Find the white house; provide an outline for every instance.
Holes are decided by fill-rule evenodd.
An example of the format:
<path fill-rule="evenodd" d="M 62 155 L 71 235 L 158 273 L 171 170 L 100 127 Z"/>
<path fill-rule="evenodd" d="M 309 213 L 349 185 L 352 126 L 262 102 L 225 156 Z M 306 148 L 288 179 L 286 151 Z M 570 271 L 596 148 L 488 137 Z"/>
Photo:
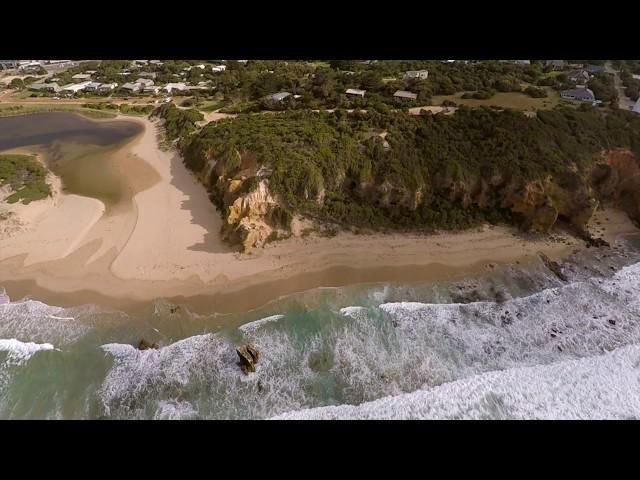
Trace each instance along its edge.
<path fill-rule="evenodd" d="M 57 93 L 61 89 L 57 83 L 53 82 L 54 83 L 35 83 L 30 85 L 28 89 L 35 91 L 43 91 Z"/>
<path fill-rule="evenodd" d="M 405 81 L 406 80 L 411 79 L 427 79 L 428 77 L 428 71 L 426 70 L 419 70 L 417 71 L 407 71 L 404 76 Z"/>
<path fill-rule="evenodd" d="M 417 99 L 417 94 L 407 91 L 402 90 L 398 90 L 394 93 L 393 97 L 405 101 L 413 101 Z"/>
<path fill-rule="evenodd" d="M 638 113 L 640 114 L 640 97 L 636 102 L 633 108 L 632 109 L 633 112 Z"/>
<path fill-rule="evenodd" d="M 144 78 L 139 78 L 133 83 L 137 83 L 140 84 L 144 87 L 149 86 L 154 84 L 154 82 L 152 79 Z"/>
<path fill-rule="evenodd" d="M 100 85 L 99 90 L 100 92 L 104 93 L 112 91 L 118 86 L 117 83 L 105 83 Z"/>
<path fill-rule="evenodd" d="M 149 78 L 154 79 L 157 77 L 157 73 L 155 72 L 139 72 L 138 75 L 139 77 L 144 78 Z"/>
<path fill-rule="evenodd" d="M 160 88 L 159 86 L 151 85 L 145 85 L 142 92 L 155 95 L 156 93 L 157 95 L 160 90 Z"/>
<path fill-rule="evenodd" d="M 351 89 L 347 89 L 345 93 L 346 95 L 357 96 L 364 98 L 366 91 L 367 90 Z"/>
<path fill-rule="evenodd" d="M 281 92 L 269 96 L 269 99 L 274 102 L 279 102 L 283 100 L 285 98 L 291 95 L 291 93 L 287 92 Z"/>
<path fill-rule="evenodd" d="M 595 102 L 596 99 L 593 91 L 587 88 L 576 88 L 572 89 L 566 90 L 559 92 L 562 99 L 577 100 L 587 102 Z"/>
<path fill-rule="evenodd" d="M 168 93 L 170 93 L 173 91 L 183 91 L 187 89 L 187 87 L 185 83 L 169 83 L 163 87 L 162 90 Z"/>
<path fill-rule="evenodd" d="M 217 65 L 212 67 L 212 71 L 215 73 L 217 73 L 224 72 L 226 69 L 226 65 Z"/>
<path fill-rule="evenodd" d="M 85 91 L 89 92 L 93 92 L 98 91 L 101 85 L 101 83 L 97 82 L 92 82 L 88 85 L 86 86 Z"/>
<path fill-rule="evenodd" d="M 72 84 L 69 84 L 65 86 L 60 89 L 64 92 L 74 94 L 85 89 L 88 85 L 92 83 L 91 81 L 88 81 L 84 82 Z"/>
<path fill-rule="evenodd" d="M 82 82 L 89 80 L 91 77 L 91 75 L 89 74 L 77 74 L 72 76 L 72 80 Z"/>
<path fill-rule="evenodd" d="M 134 93 L 138 93 L 143 87 L 143 85 L 138 83 L 125 83 L 119 88 L 122 90 L 129 91 L 127 92 Z"/>

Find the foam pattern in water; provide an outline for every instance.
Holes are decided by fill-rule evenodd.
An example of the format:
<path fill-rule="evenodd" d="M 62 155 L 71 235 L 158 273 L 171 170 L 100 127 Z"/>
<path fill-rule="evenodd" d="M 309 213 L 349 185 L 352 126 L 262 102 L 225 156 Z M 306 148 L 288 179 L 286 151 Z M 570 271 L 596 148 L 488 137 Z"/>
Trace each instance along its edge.
<path fill-rule="evenodd" d="M 138 351 L 130 345 L 112 344 L 102 347 L 113 359 L 113 365 L 103 383 L 100 394 L 107 415 L 112 417 L 169 418 L 268 418 L 284 412 L 333 404 L 356 404 L 430 388 L 493 371 L 504 371 L 599 356 L 623 346 L 640 344 L 640 305 L 636 292 L 640 292 L 640 264 L 621 269 L 611 279 L 597 278 L 545 290 L 529 296 L 501 302 L 479 302 L 463 304 L 388 303 L 298 314 L 272 316 L 241 327 L 236 338 L 219 333 L 190 337 L 157 350 Z M 239 371 L 234 347 L 247 341 L 256 344 L 262 354 L 256 372 L 246 376 Z"/>

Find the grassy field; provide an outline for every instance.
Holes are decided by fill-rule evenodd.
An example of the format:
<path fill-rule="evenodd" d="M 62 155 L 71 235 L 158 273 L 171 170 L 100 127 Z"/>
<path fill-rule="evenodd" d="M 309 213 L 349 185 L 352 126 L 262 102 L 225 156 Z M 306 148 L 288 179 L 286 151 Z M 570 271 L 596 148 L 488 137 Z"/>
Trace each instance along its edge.
<path fill-rule="evenodd" d="M 225 105 L 222 101 L 209 100 L 211 101 L 206 101 L 196 104 L 196 108 L 204 112 L 211 112 L 221 108 Z"/>
<path fill-rule="evenodd" d="M 459 105 L 464 105 L 472 107 L 487 106 L 492 106 L 522 110 L 528 110 L 551 109 L 558 105 L 560 98 L 558 93 L 547 87 L 548 97 L 544 98 L 532 98 L 525 94 L 516 92 L 498 92 L 492 97 L 486 100 L 470 99 L 461 99 L 462 95 L 467 92 L 459 92 L 453 95 L 440 95 L 432 97 L 432 105 L 441 105 L 443 101 L 447 100 L 452 101 Z"/>
<path fill-rule="evenodd" d="M 91 118 L 97 119 L 112 118 L 116 118 L 116 113 L 81 107 L 81 106 L 65 104 L 55 105 L 26 105 L 4 104 L 0 104 L 0 117 L 18 115 L 37 112 L 67 112 L 76 113 Z"/>
<path fill-rule="evenodd" d="M 330 68 L 330 64 L 328 62 L 320 61 L 313 61 L 315 62 L 310 62 L 308 63 L 316 68 Z"/>
<path fill-rule="evenodd" d="M 14 192 L 4 200 L 9 203 L 14 203 L 21 201 L 25 204 L 48 197 L 51 193 L 51 188 L 46 182 L 47 171 L 38 161 L 35 156 L 25 155 L 16 155 L 2 154 L 0 157 L 0 186 L 9 185 Z"/>

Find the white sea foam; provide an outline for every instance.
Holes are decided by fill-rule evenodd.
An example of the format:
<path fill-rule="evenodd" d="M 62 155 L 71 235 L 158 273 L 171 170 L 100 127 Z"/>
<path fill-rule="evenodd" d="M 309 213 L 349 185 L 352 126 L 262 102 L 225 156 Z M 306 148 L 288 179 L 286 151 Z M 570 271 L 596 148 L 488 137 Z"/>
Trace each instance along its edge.
<path fill-rule="evenodd" d="M 186 401 L 164 401 L 159 403 L 158 407 L 153 418 L 163 420 L 178 420 L 197 419 L 197 412 L 192 405 L 192 404 Z"/>
<path fill-rule="evenodd" d="M 254 331 L 264 325 L 269 323 L 276 322 L 285 316 L 281 314 L 280 314 L 270 316 L 251 322 L 241 325 L 238 329 L 246 333 Z"/>
<path fill-rule="evenodd" d="M 514 368 L 502 371 L 490 372 L 427 389 L 405 394 L 383 398 L 356 406 L 345 405 L 324 407 L 292 412 L 274 417 L 278 419 L 559 419 L 640 419 L 640 345 L 630 345 L 601 356 L 565 361 L 543 366 Z"/>
<path fill-rule="evenodd" d="M 90 329 L 90 325 L 76 319 L 76 315 L 70 315 L 69 310 L 62 307 L 48 305 L 37 300 L 26 300 L 5 304 L 0 304 L 0 337 L 9 338 L 22 338 L 41 343 L 50 342 L 60 345 L 72 342 L 87 333 Z M 89 313 L 86 308 L 79 308 L 78 311 Z"/>
<path fill-rule="evenodd" d="M 478 302 L 466 304 L 390 303 L 368 307 L 354 306 L 341 309 L 340 314 L 322 321 L 317 330 L 290 330 L 278 322 L 281 316 L 268 317 L 240 327 L 247 339 L 255 343 L 261 354 L 256 372 L 244 376 L 240 371 L 234 343 L 224 335 L 212 334 L 190 337 L 159 349 L 140 351 L 130 345 L 114 344 L 102 346 L 114 362 L 99 392 L 107 412 L 116 417 L 170 417 L 174 407 L 184 401 L 198 399 L 198 416 L 204 418 L 268 418 L 283 412 L 321 406 L 327 399 L 344 404 L 360 404 L 384 397 L 431 389 L 493 372 L 508 371 L 598 356 L 623 346 L 640 344 L 640 310 L 635 293 L 640 291 L 640 266 L 625 268 L 610 279 L 594 279 L 549 289 L 526 297 L 497 302 Z M 273 328 L 257 328 L 269 323 Z"/>
<path fill-rule="evenodd" d="M 53 350 L 54 346 L 48 343 L 44 343 L 40 344 L 31 342 L 23 342 L 13 338 L 11 339 L 0 339 L 0 351 L 7 352 L 7 358 L 14 363 L 21 363 L 27 360 L 37 352 L 45 350 Z"/>

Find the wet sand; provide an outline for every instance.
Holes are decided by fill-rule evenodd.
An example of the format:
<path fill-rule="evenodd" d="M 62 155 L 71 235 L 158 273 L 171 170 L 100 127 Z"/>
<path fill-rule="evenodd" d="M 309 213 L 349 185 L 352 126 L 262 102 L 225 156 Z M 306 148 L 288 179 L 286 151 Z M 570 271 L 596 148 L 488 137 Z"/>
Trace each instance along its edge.
<path fill-rule="evenodd" d="M 158 148 L 156 125 L 147 119 L 124 117 L 145 126 L 142 133 L 110 154 L 109 165 L 120 177 L 125 192 L 118 202 L 109 206 L 99 200 L 64 193 L 38 216 L 27 229 L 8 238 L 0 238 L 0 282 L 14 300 L 28 295 L 51 304 L 66 306 L 90 303 L 119 308 L 128 308 L 160 297 L 191 305 L 198 310 L 223 313 L 248 311 L 283 296 L 317 287 L 333 287 L 364 283 L 433 281 L 460 278 L 481 273 L 491 264 L 531 263 L 540 251 L 557 260 L 584 243 L 561 232 L 549 237 L 522 235 L 509 227 L 494 226 L 455 234 L 421 235 L 359 235 L 343 233 L 331 238 L 313 236 L 274 243 L 252 254 L 241 254 L 220 241 L 219 232 L 222 219 L 211 203 L 203 186 L 188 172 L 175 152 L 165 152 Z M 594 218 L 593 228 L 611 242 L 620 234 L 637 231 L 621 212 L 605 211 Z"/>

